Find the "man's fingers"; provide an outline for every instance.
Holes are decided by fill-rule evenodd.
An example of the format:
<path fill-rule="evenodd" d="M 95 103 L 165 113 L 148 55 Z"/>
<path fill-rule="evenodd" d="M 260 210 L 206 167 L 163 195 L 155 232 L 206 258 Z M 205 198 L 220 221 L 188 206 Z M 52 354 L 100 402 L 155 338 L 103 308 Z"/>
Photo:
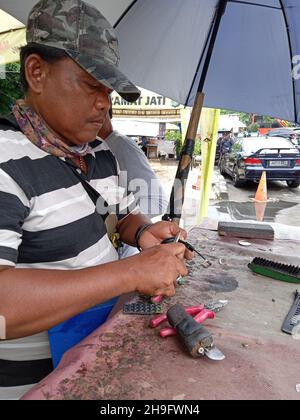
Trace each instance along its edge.
<path fill-rule="evenodd" d="M 172 222 L 170 222 L 170 231 L 171 231 L 173 236 L 176 236 L 180 231 L 180 239 L 186 239 L 187 237 L 187 232 L 183 229 L 179 227 L 176 223 Z"/>
<path fill-rule="evenodd" d="M 188 260 L 192 260 L 194 257 L 194 252 L 190 251 L 187 249 L 186 249 L 184 257 Z"/>
<path fill-rule="evenodd" d="M 187 232 L 183 229 L 180 228 L 180 238 L 182 239 L 186 239 L 187 237 Z"/>
<path fill-rule="evenodd" d="M 161 245 L 161 246 L 168 247 L 167 249 L 175 256 L 178 258 L 183 259 L 186 251 L 186 248 L 184 244 L 180 243 L 174 243 L 173 241 L 173 243 Z"/>
<path fill-rule="evenodd" d="M 160 294 L 161 295 L 170 297 L 175 296 L 176 292 L 175 288 L 175 284 L 173 282 L 169 287 L 162 290 Z"/>

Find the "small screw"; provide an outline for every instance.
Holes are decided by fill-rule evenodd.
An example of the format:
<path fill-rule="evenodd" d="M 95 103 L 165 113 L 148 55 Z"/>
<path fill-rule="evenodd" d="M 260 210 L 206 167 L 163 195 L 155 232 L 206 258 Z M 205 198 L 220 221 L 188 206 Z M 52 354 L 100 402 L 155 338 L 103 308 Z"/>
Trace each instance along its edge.
<path fill-rule="evenodd" d="M 198 349 L 198 353 L 201 355 L 204 355 L 205 351 L 203 347 L 201 347 Z"/>

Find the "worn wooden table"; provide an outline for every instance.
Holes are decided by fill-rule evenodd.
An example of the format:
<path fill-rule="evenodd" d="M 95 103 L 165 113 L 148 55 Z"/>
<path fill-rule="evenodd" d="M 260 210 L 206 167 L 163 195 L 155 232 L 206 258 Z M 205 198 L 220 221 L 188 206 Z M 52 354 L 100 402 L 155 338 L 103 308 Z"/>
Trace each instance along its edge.
<path fill-rule="evenodd" d="M 213 263 L 211 267 L 206 269 L 201 266 L 201 259 L 197 256 L 190 264 L 190 274 L 185 285 L 179 287 L 175 298 L 165 300 L 165 309 L 177 301 L 187 306 L 227 298 L 230 303 L 214 319 L 205 321 L 205 326 L 213 333 L 215 343 L 227 357 L 224 361 L 215 362 L 205 358 L 194 359 L 187 354 L 176 337 L 163 339 L 158 336 L 158 329 L 148 328 L 150 316 L 124 315 L 120 311 L 109 321 L 65 355 L 56 370 L 25 395 L 24 399 L 163 399 L 300 399 L 300 394 L 296 390 L 296 385 L 300 383 L 300 334 L 288 335 L 281 332 L 281 325 L 292 304 L 296 285 L 282 282 L 254 274 L 246 267 L 254 256 L 262 256 L 279 261 L 299 264 L 300 237 L 293 239 L 277 239 L 273 242 L 261 240 L 251 240 L 252 246 L 248 248 L 240 246 L 237 239 L 218 238 L 216 231 L 195 227 L 189 235 L 189 240 L 200 249 Z"/>

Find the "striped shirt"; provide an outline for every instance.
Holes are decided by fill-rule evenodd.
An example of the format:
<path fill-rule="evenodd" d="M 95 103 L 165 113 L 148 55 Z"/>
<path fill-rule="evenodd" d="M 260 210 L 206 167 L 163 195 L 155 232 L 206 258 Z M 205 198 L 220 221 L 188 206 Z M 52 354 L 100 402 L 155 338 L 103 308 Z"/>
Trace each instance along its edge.
<path fill-rule="evenodd" d="M 31 143 L 21 132 L 10 129 L 0 131 L 0 265 L 11 266 L 17 268 L 31 268 L 65 270 L 81 269 L 117 260 L 118 256 L 108 237 L 103 217 L 99 215 L 94 204 L 78 176 L 89 183 L 103 198 L 111 206 L 115 206 L 124 213 L 117 215 L 119 220 L 126 216 L 128 207 L 134 206 L 134 197 L 131 193 L 128 197 L 125 192 L 118 184 L 119 169 L 115 158 L 106 143 L 98 139 L 91 143 L 92 150 L 86 157 L 88 168 L 87 175 L 76 169 L 68 159 L 60 158 L 48 154 Z M 8 398 L 16 395 L 15 390 L 26 388 L 30 382 L 12 379 L 7 386 L 3 373 L 10 362 L 40 361 L 51 357 L 47 331 L 33 336 L 15 340 L 0 341 L 0 397 Z M 9 390 L 14 391 L 9 395 Z"/>

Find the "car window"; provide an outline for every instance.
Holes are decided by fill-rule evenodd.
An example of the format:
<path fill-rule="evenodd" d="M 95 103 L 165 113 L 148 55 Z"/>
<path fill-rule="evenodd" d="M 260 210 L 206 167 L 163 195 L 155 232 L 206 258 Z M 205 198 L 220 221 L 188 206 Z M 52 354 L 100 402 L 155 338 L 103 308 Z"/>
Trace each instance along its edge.
<path fill-rule="evenodd" d="M 265 153 L 274 153 L 274 148 L 288 148 L 291 150 L 285 152 L 289 153 L 293 153 L 297 152 L 297 150 L 288 139 L 277 137 L 260 137 L 256 138 L 252 138 L 244 139 L 243 145 L 243 149 L 245 153 L 249 155 L 255 153 L 261 149 L 268 149 L 263 151 Z"/>

